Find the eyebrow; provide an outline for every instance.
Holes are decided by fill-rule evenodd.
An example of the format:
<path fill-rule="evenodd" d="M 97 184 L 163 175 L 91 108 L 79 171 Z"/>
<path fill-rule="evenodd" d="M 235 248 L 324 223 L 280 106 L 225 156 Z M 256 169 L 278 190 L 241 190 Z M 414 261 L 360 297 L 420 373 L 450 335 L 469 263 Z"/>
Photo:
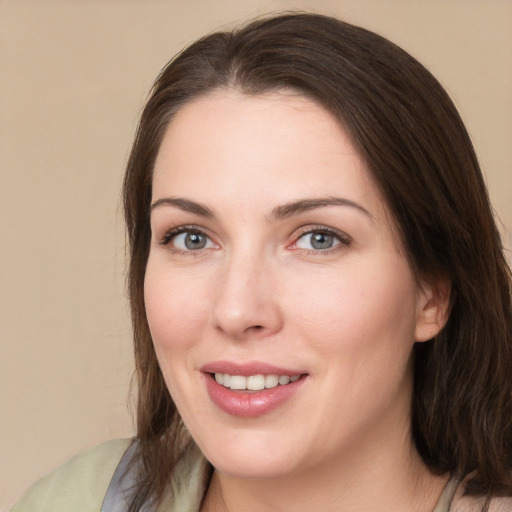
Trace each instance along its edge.
<path fill-rule="evenodd" d="M 373 216 L 363 207 L 357 203 L 348 199 L 339 197 L 329 197 L 325 198 L 308 198 L 290 202 L 272 209 L 271 219 L 281 220 L 315 209 L 333 206 L 346 206 L 354 208 L 365 214 L 372 220 L 374 220 Z M 215 216 L 213 211 L 205 205 L 188 199 L 171 197 L 165 197 L 157 200 L 151 204 L 150 210 L 152 211 L 157 208 L 165 205 L 178 208 L 184 211 L 192 213 L 203 217 L 212 218 Z"/>
<path fill-rule="evenodd" d="M 348 199 L 339 197 L 328 197 L 326 198 L 319 198 L 303 199 L 284 204 L 275 208 L 272 213 L 272 217 L 277 220 L 289 218 L 290 217 L 310 210 L 332 206 L 346 206 L 354 208 L 365 214 L 372 220 L 374 219 L 370 212 L 357 203 Z"/>
<path fill-rule="evenodd" d="M 214 217 L 214 213 L 211 209 L 204 205 L 187 199 L 181 198 L 166 197 L 166 198 L 159 199 L 152 203 L 150 210 L 151 212 L 156 208 L 164 205 L 176 207 L 184 211 L 192 213 L 201 216 L 210 218 Z"/>

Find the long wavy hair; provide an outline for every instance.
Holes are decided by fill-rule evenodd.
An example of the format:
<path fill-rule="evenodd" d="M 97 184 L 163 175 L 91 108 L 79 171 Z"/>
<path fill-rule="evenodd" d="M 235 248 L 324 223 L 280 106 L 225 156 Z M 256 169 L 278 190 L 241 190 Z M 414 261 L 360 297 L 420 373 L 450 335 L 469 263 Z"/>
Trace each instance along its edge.
<path fill-rule="evenodd" d="M 385 199 L 399 229 L 404 250 L 416 275 L 425 279 L 447 278 L 451 283 L 450 317 L 443 331 L 434 339 L 414 347 L 414 391 L 411 412 L 412 435 L 418 451 L 431 472 L 462 477 L 472 474 L 466 485 L 466 493 L 487 496 L 512 493 L 512 328 L 511 277 L 478 162 L 466 130 L 450 98 L 430 72 L 399 47 L 370 31 L 322 15 L 292 13 L 259 19 L 231 32 L 217 32 L 198 40 L 175 57 L 158 76 L 142 114 L 127 167 L 124 184 L 124 205 L 130 252 L 128 285 L 133 325 L 138 392 L 137 429 L 139 476 L 131 508 L 137 511 L 145 501 L 159 500 L 187 443 L 191 442 L 163 379 L 154 350 L 145 313 L 143 287 L 150 242 L 149 212 L 153 167 L 165 131 L 178 109 L 193 99 L 217 89 L 236 89 L 249 96 L 286 88 L 296 90 L 322 104 L 345 128 Z"/>

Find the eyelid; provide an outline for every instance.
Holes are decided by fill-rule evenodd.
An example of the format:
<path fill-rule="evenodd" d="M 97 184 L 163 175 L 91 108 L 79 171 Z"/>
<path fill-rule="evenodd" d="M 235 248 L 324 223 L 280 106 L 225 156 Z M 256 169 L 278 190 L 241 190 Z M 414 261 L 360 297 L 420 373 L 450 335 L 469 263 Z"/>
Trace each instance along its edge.
<path fill-rule="evenodd" d="M 321 253 L 325 254 L 348 246 L 352 243 L 352 237 L 340 230 L 323 225 L 307 225 L 309 226 L 304 226 L 295 231 L 292 236 L 292 242 L 288 247 L 288 248 L 297 250 L 306 251 L 317 254 Z M 340 243 L 328 249 L 321 250 L 319 249 L 313 249 L 309 250 L 296 247 L 298 241 L 304 236 L 312 233 L 324 233 L 335 237 Z"/>
<path fill-rule="evenodd" d="M 180 225 L 165 231 L 157 240 L 158 245 L 165 247 L 171 245 L 172 240 L 179 235 L 184 233 L 199 234 L 208 238 L 214 245 L 218 246 L 218 244 L 214 241 L 213 237 L 209 234 L 209 231 L 203 228 L 196 225 Z M 173 252 L 180 253 L 191 253 L 200 252 L 202 249 L 192 250 L 186 250 L 180 249 L 173 247 Z"/>
<path fill-rule="evenodd" d="M 346 233 L 337 229 L 323 225 L 309 225 L 298 228 L 291 236 L 292 242 L 286 246 L 290 249 L 317 254 L 325 254 L 349 246 L 352 242 L 352 238 Z M 190 225 L 180 225 L 167 230 L 156 240 L 157 244 L 165 247 L 169 246 L 172 240 L 179 235 L 185 233 L 196 233 L 207 237 L 216 247 L 220 245 L 216 242 L 207 229 L 192 224 Z M 326 249 L 312 249 L 310 250 L 297 247 L 297 242 L 306 235 L 315 233 L 323 233 L 334 237 L 340 242 L 333 247 Z M 201 252 L 204 248 L 195 250 L 185 250 L 173 247 L 173 252 L 180 253 L 186 253 L 188 254 Z"/>

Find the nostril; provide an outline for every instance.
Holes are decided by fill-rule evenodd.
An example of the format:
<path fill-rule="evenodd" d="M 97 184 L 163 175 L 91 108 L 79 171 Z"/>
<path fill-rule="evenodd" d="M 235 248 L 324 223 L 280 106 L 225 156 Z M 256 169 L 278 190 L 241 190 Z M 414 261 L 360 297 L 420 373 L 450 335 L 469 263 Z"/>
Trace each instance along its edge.
<path fill-rule="evenodd" d="M 258 333 L 264 330 L 264 326 L 262 325 L 252 325 L 254 326 L 250 326 L 244 331 L 247 333 L 254 333 L 252 334 Z"/>

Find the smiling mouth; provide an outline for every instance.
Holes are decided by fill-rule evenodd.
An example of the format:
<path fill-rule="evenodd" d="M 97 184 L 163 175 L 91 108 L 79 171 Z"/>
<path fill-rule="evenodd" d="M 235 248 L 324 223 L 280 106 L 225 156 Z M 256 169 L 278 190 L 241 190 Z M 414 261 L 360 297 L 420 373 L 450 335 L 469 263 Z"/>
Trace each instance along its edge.
<path fill-rule="evenodd" d="M 299 392 L 310 377 L 309 373 L 300 373 L 260 363 L 236 365 L 226 362 L 217 362 L 203 367 L 202 373 L 205 378 L 207 392 L 212 402 L 224 412 L 232 416 L 243 418 L 255 418 L 267 414 L 284 404 Z"/>
<path fill-rule="evenodd" d="M 266 375 L 260 374 L 246 376 L 236 375 L 232 375 L 225 373 L 210 373 L 210 375 L 218 384 L 235 391 L 260 391 L 274 388 L 278 386 L 285 386 L 298 380 L 305 375 L 284 375 L 270 374 Z"/>

